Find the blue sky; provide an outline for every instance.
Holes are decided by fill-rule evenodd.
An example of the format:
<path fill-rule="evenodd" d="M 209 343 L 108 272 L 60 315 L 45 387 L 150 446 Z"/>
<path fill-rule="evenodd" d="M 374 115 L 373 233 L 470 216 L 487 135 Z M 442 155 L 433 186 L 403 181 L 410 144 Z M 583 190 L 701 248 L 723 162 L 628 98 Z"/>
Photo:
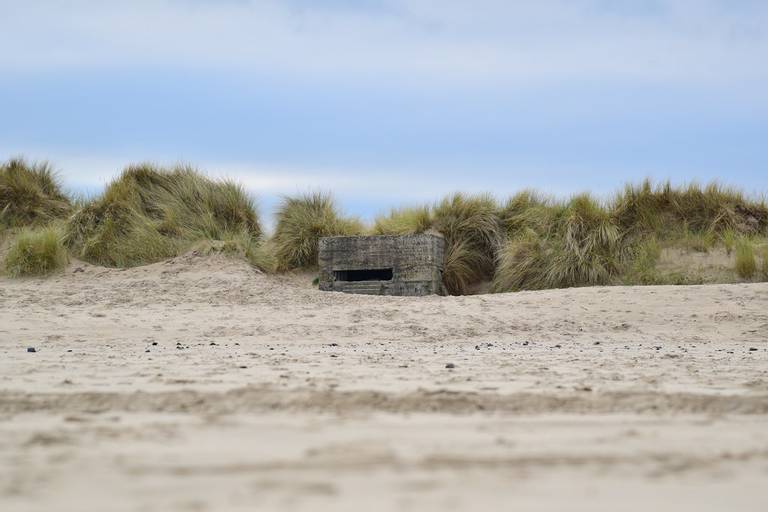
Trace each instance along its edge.
<path fill-rule="evenodd" d="M 129 161 L 190 162 L 212 175 L 239 179 L 257 196 L 266 215 L 281 195 L 318 189 L 333 190 L 347 212 L 367 218 L 390 207 L 429 201 L 454 190 L 489 191 L 501 198 L 525 186 L 563 195 L 589 190 L 602 194 L 645 177 L 679 182 L 719 180 L 759 195 L 768 190 L 768 2 L 757 0 L 474 0 L 299 0 L 265 1 L 247 0 L 21 1 L 0 0 L 0 70 L 0 159 L 20 154 L 54 162 L 71 189 L 96 192 Z"/>

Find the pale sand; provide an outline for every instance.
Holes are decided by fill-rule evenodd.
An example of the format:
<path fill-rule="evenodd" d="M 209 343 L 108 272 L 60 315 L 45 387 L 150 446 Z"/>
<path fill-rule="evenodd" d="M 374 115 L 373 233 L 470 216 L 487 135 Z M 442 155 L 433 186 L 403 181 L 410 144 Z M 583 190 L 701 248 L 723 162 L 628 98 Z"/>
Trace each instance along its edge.
<path fill-rule="evenodd" d="M 59 276 L 43 280 L 0 280 L 0 507 L 1 511 L 350 510 L 740 510 L 768 511 L 768 284 L 577 289 L 466 297 L 392 298 L 322 293 L 310 287 L 311 276 L 264 276 L 238 261 L 192 254 L 164 263 L 120 272 L 78 263 Z"/>

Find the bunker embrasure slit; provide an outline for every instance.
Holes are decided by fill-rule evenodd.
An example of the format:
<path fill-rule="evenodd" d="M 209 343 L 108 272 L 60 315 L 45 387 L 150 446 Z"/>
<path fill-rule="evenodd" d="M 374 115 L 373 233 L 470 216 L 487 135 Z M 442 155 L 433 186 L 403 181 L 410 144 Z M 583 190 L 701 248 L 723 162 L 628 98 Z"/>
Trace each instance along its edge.
<path fill-rule="evenodd" d="M 393 277 L 393 268 L 380 268 L 378 269 L 345 270 L 334 271 L 334 276 L 336 281 L 354 282 L 365 281 L 391 281 Z"/>

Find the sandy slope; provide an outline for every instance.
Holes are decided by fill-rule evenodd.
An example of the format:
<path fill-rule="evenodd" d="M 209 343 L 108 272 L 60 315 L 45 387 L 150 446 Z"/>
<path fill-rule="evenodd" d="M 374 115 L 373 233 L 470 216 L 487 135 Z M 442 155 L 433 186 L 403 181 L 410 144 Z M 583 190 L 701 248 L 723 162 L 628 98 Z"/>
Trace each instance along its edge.
<path fill-rule="evenodd" d="M 768 284 L 686 287 L 596 288 L 467 297 L 393 298 L 321 293 L 309 286 L 310 276 L 263 276 L 237 261 L 191 254 L 162 264 L 122 271 L 77 264 L 60 276 L 45 280 L 0 281 L 0 510 L 361 510 L 502 510 L 766 510 L 768 499 Z"/>

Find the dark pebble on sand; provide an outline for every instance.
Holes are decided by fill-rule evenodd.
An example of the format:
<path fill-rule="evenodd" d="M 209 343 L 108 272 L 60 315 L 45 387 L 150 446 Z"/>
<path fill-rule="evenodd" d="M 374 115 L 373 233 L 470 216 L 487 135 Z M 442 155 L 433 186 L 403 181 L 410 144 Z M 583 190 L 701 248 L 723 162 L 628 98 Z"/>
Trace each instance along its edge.
<path fill-rule="evenodd" d="M 28 347 L 27 350 L 28 353 L 35 353 L 36 351 L 37 350 L 33 347 Z"/>
<path fill-rule="evenodd" d="M 750 351 L 757 351 L 758 349 L 754 347 L 750 347 L 749 350 Z"/>
<path fill-rule="evenodd" d="M 154 346 L 158 345 L 158 342 L 154 341 L 155 342 L 152 342 L 153 347 Z"/>
<path fill-rule="evenodd" d="M 447 363 L 445 366 L 445 368 L 449 369 L 453 369 L 455 368 L 455 364 L 453 363 Z"/>

